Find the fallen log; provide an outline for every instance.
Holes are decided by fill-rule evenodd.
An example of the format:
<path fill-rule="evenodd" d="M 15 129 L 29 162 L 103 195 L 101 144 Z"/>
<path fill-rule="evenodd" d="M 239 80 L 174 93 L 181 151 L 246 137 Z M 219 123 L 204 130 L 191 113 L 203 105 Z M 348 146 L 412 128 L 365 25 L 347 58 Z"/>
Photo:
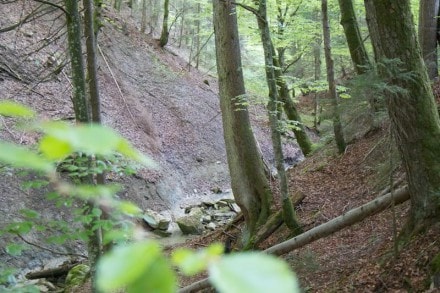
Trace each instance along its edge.
<path fill-rule="evenodd" d="M 406 186 L 391 193 L 388 193 L 369 202 L 359 207 L 353 209 L 340 216 L 307 231 L 293 238 L 273 246 L 263 251 L 265 252 L 279 256 L 304 246 L 319 239 L 323 238 L 354 224 L 359 222 L 370 216 L 378 213 L 390 207 L 393 201 L 396 205 L 404 202 L 410 198 L 409 192 Z M 179 290 L 179 293 L 186 293 L 195 292 L 211 286 L 207 278 L 196 282 Z"/>
<path fill-rule="evenodd" d="M 77 265 L 78 265 L 78 262 L 67 262 L 69 263 L 65 263 L 60 266 L 55 268 L 51 268 L 39 271 L 34 272 L 30 272 L 26 274 L 26 278 L 29 279 L 53 278 L 56 278 L 67 275 L 70 270 Z"/>

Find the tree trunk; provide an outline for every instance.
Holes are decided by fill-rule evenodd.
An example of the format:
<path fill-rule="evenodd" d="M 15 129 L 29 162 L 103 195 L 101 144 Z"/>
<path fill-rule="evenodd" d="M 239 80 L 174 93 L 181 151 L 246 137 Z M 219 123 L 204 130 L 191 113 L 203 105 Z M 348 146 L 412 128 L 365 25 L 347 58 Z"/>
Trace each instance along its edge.
<path fill-rule="evenodd" d="M 277 63 L 279 62 L 275 57 L 275 73 L 276 83 L 279 89 L 279 96 L 280 100 L 283 104 L 284 111 L 288 119 L 289 120 L 295 123 L 293 130 L 295 137 L 300 148 L 304 155 L 305 156 L 309 155 L 312 150 L 312 144 L 306 132 L 300 116 L 293 101 L 291 96 L 290 91 L 284 78 L 281 71 L 281 64 Z"/>
<path fill-rule="evenodd" d="M 89 111 L 85 88 L 86 86 L 84 70 L 84 64 L 81 47 L 81 33 L 80 18 L 78 10 L 78 2 L 75 0 L 65 0 L 65 8 L 68 13 L 67 18 L 68 49 L 71 61 L 72 83 L 73 88 L 72 99 L 76 121 L 84 123 L 89 122 Z"/>
<path fill-rule="evenodd" d="M 271 49 L 274 57 L 273 62 L 275 66 L 274 68 L 274 72 L 278 89 L 279 98 L 283 105 L 284 111 L 288 119 L 294 124 L 293 131 L 298 144 L 305 157 L 312 152 L 312 144 L 306 132 L 300 116 L 292 99 L 290 91 L 286 81 L 283 75 L 283 69 L 285 66 L 284 53 L 286 49 L 285 47 L 278 47 L 275 52 L 272 40 L 270 40 Z M 277 37 L 284 38 L 284 30 L 286 22 L 285 18 L 288 10 L 288 6 L 283 10 L 281 6 L 281 2 L 277 0 L 277 18 L 278 26 Z"/>
<path fill-rule="evenodd" d="M 321 63 L 322 65 L 321 56 L 321 45 L 322 41 L 321 37 L 317 37 L 315 43 L 313 47 L 314 63 L 314 80 L 317 81 L 321 79 Z M 318 125 L 320 125 L 321 119 L 321 109 L 320 105 L 319 96 L 316 91 L 313 93 L 314 97 L 314 128 L 317 132 L 318 130 Z"/>
<path fill-rule="evenodd" d="M 361 36 L 353 5 L 353 0 L 339 0 L 339 4 L 341 15 L 341 22 L 340 22 L 343 27 L 350 53 L 351 58 L 355 68 L 357 74 L 362 74 L 366 72 L 371 68 L 371 64 Z"/>
<path fill-rule="evenodd" d="M 432 80 L 438 76 L 437 49 L 437 30 L 438 20 L 437 16 L 439 11 L 439 0 L 420 0 L 419 5 L 419 29 L 418 33 L 420 46 L 421 46 L 422 54 L 428 73 L 430 79 Z"/>
<path fill-rule="evenodd" d="M 422 227 L 440 216 L 440 122 L 429 80 L 419 48 L 413 23 L 409 0 L 365 0 L 371 2 L 367 9 L 367 15 L 374 20 L 375 26 L 370 27 L 374 47 L 378 55 L 378 60 L 385 64 L 390 64 L 389 60 L 401 60 L 400 68 L 393 70 L 390 65 L 379 67 L 379 73 L 385 82 L 394 88 L 385 91 L 387 108 L 391 121 L 393 130 L 406 172 L 411 196 L 411 216 L 408 229 L 415 229 Z M 391 75 L 390 72 L 402 71 L 410 74 Z"/>
<path fill-rule="evenodd" d="M 279 131 L 278 110 L 278 93 L 274 68 L 274 51 L 267 19 L 266 4 L 266 0 L 259 0 L 259 6 L 257 20 L 264 52 L 265 62 L 266 81 L 267 81 L 269 92 L 268 110 L 271 133 L 272 143 L 276 166 L 278 173 L 279 185 L 283 211 L 283 218 L 286 225 L 295 233 L 299 233 L 301 230 L 300 226 L 297 221 L 294 209 L 289 195 L 286 172 L 284 166 L 284 158 L 282 148 L 281 136 Z"/>
<path fill-rule="evenodd" d="M 163 47 L 168 43 L 169 34 L 168 27 L 169 7 L 169 0 L 165 0 L 164 5 L 164 15 L 163 19 L 162 30 L 159 42 L 159 44 L 162 48 Z"/>
<path fill-rule="evenodd" d="M 334 74 L 334 67 L 333 60 L 331 54 L 330 31 L 328 16 L 327 0 L 322 0 L 322 15 L 323 33 L 325 57 L 327 70 L 327 79 L 329 87 L 329 94 L 332 102 L 333 108 L 333 125 L 336 143 L 338 148 L 339 153 L 343 153 L 346 146 L 342 126 L 340 119 L 339 106 L 339 99 L 338 95 L 336 91 L 336 86 Z"/>
<path fill-rule="evenodd" d="M 213 20 L 215 31 L 215 38 L 218 76 L 219 80 L 220 104 L 222 112 L 224 135 L 232 188 L 234 196 L 243 213 L 246 224 L 246 229 L 243 240 L 246 246 L 256 232 L 258 228 L 265 223 L 269 215 L 272 196 L 268 181 L 264 174 L 263 163 L 259 155 L 250 122 L 248 108 L 237 104 L 237 97 L 242 97 L 246 94 L 243 77 L 235 6 L 227 1 L 213 1 Z"/>
<path fill-rule="evenodd" d="M 142 4 L 141 23 L 141 33 L 145 33 L 147 25 L 147 0 L 142 0 Z M 150 8 L 151 10 L 151 7 Z"/>

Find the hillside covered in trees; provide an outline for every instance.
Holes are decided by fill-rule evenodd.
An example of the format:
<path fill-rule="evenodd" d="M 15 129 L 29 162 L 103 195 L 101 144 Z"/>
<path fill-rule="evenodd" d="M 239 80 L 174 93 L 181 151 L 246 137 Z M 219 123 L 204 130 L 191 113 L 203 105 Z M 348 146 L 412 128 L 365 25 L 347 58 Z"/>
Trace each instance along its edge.
<path fill-rule="evenodd" d="M 252 1 L 82 0 L 44 1 L 14 0 L 0 3 L 0 246 L 0 292 L 115 292 L 190 292 L 215 290 L 225 292 L 435 292 L 439 289 L 440 146 L 439 96 L 437 50 L 439 2 L 433 1 L 386 0 Z"/>

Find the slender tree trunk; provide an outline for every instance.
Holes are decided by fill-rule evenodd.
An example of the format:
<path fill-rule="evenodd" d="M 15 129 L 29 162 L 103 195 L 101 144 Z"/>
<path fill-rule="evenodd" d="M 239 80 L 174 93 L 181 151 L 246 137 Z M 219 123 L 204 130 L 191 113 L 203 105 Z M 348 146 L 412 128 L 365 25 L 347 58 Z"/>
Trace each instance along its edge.
<path fill-rule="evenodd" d="M 342 126 L 340 119 L 339 106 L 339 99 L 338 95 L 336 91 L 336 86 L 334 74 L 334 66 L 332 57 L 331 53 L 330 32 L 329 22 L 328 17 L 328 13 L 327 0 L 322 0 L 322 16 L 323 32 L 325 55 L 327 71 L 327 78 L 329 86 L 329 94 L 332 101 L 333 107 L 333 125 L 336 143 L 338 148 L 339 153 L 343 153 L 346 146 Z"/>
<path fill-rule="evenodd" d="M 86 85 L 84 69 L 84 64 L 82 55 L 80 18 L 78 8 L 78 2 L 75 0 L 65 0 L 65 8 L 68 13 L 67 18 L 68 46 L 71 60 L 73 93 L 73 100 L 75 116 L 77 122 L 86 123 L 90 122 L 88 103 L 86 97 Z M 89 224 L 85 224 L 85 229 L 93 234 L 88 238 L 88 253 L 91 270 L 93 273 L 96 268 L 96 264 L 99 258 L 101 251 L 101 235 L 100 230 L 95 227 L 96 220 Z M 94 16 L 92 8 L 92 0 L 84 0 L 86 25 L 86 33 L 88 34 L 87 45 L 87 49 L 89 49 L 89 45 L 93 45 L 95 34 L 93 27 L 94 21 Z M 90 213 L 94 207 L 94 202 L 85 202 L 87 208 L 86 213 Z M 91 176 L 84 179 L 88 183 L 92 183 L 93 179 Z M 97 91 L 97 86 L 92 84 L 90 90 Z M 96 288 L 93 276 L 92 287 Z"/>
<path fill-rule="evenodd" d="M 164 3 L 164 14 L 162 26 L 162 30 L 159 42 L 159 44 L 162 48 L 163 47 L 168 43 L 169 33 L 168 27 L 169 9 L 169 0 L 165 0 Z"/>
<path fill-rule="evenodd" d="M 341 24 L 343 27 L 350 53 L 352 61 L 356 70 L 357 74 L 362 74 L 366 72 L 371 68 L 371 64 L 361 36 L 353 5 L 353 0 L 339 0 L 339 4 L 341 15 Z"/>
<path fill-rule="evenodd" d="M 274 49 L 271 38 L 267 19 L 266 2 L 265 0 L 259 0 L 259 13 L 257 20 L 264 51 L 266 79 L 269 91 L 269 100 L 268 104 L 269 120 L 271 131 L 271 135 L 276 167 L 278 172 L 280 191 L 282 202 L 284 223 L 296 234 L 301 233 L 301 228 L 297 221 L 294 209 L 289 195 L 287 178 L 284 166 L 284 158 L 282 148 L 281 136 L 279 131 L 278 110 L 278 93 L 274 68 Z"/>
<path fill-rule="evenodd" d="M 73 103 L 76 121 L 86 123 L 90 121 L 89 116 L 89 110 L 85 88 L 86 86 L 84 70 L 84 64 L 81 47 L 81 33 L 80 18 L 78 10 L 78 2 L 75 0 L 65 0 L 65 8 L 68 13 L 67 18 L 68 49 L 71 62 L 73 93 L 72 101 Z"/>
<path fill-rule="evenodd" d="M 288 119 L 294 124 L 293 131 L 298 144 L 305 157 L 312 152 L 312 144 L 306 132 L 300 116 L 292 99 L 291 93 L 283 74 L 283 69 L 285 66 L 285 59 L 284 57 L 286 49 L 285 47 L 278 47 L 275 52 L 272 40 L 270 40 L 270 45 L 272 49 L 274 58 L 273 60 L 274 66 L 274 72 L 278 89 L 279 98 L 283 105 L 284 111 Z M 277 11 L 278 9 L 277 18 L 278 26 L 277 37 L 284 38 L 284 29 L 286 20 L 285 20 L 288 9 L 287 6 L 283 11 L 282 5 L 280 0 L 277 0 Z"/>
<path fill-rule="evenodd" d="M 281 71 L 281 67 L 275 57 L 274 61 L 276 70 L 274 71 L 277 85 L 279 90 L 279 96 L 280 100 L 283 104 L 284 111 L 288 119 L 294 123 L 295 123 L 293 130 L 295 137 L 300 148 L 304 155 L 305 156 L 309 155 L 312 150 L 312 144 L 306 132 L 300 116 L 293 101 L 291 96 L 290 91 L 284 78 Z"/>
<path fill-rule="evenodd" d="M 419 5 L 419 33 L 418 31 L 420 45 L 422 50 L 422 54 L 428 73 L 430 79 L 435 79 L 438 75 L 437 48 L 437 28 L 438 24 L 439 0 L 420 0 Z"/>
<path fill-rule="evenodd" d="M 147 25 L 147 0 L 142 0 L 142 9 L 141 26 L 141 33 L 145 33 Z"/>
<path fill-rule="evenodd" d="M 321 45 L 322 41 L 321 37 L 317 37 L 313 48 L 314 62 L 314 80 L 317 81 L 321 79 Z M 320 105 L 319 96 L 316 91 L 313 93 L 314 97 L 314 128 L 317 132 L 318 128 L 319 123 L 320 125 L 321 119 L 321 109 Z"/>
<path fill-rule="evenodd" d="M 199 68 L 200 52 L 201 40 L 200 35 L 201 31 L 200 22 L 200 17 L 201 7 L 200 3 L 197 3 L 197 8 L 196 27 L 196 36 L 195 34 L 196 42 L 196 51 L 197 53 L 195 57 L 196 58 L 195 67 L 197 69 Z"/>
<path fill-rule="evenodd" d="M 215 31 L 217 66 L 219 81 L 220 103 L 222 112 L 224 135 L 232 188 L 234 196 L 243 213 L 246 224 L 246 230 L 244 236 L 244 243 L 246 247 L 259 227 L 265 223 L 269 216 L 272 196 L 268 181 L 264 174 L 263 163 L 258 151 L 250 123 L 248 109 L 237 103 L 237 98 L 242 97 L 246 94 L 244 84 L 240 52 L 240 47 L 235 9 L 234 5 L 227 1 L 213 1 L 213 20 Z"/>
<path fill-rule="evenodd" d="M 440 218 L 440 122 L 429 80 L 416 37 L 409 0 L 364 0 L 371 3 L 367 6 L 367 16 L 374 20 L 375 25 L 370 27 L 370 32 L 379 62 L 389 66 L 379 66 L 379 73 L 386 83 L 395 88 L 385 92 L 387 108 L 391 121 L 395 139 L 406 171 L 411 199 L 411 218 L 408 226 L 410 230 L 419 228 L 429 224 L 431 220 Z M 390 72 L 399 70 L 390 70 L 389 60 L 397 60 L 401 61 L 399 69 L 410 73 L 411 77 L 391 75 Z"/>

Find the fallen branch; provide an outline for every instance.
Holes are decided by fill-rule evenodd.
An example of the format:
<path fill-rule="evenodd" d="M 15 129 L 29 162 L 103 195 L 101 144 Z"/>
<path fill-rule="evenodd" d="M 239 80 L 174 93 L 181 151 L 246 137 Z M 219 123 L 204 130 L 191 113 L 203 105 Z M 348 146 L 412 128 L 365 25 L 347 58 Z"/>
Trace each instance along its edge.
<path fill-rule="evenodd" d="M 67 275 L 70 270 L 78 264 L 78 262 L 73 262 L 75 263 L 66 263 L 60 266 L 61 267 L 47 269 L 35 272 L 31 272 L 27 274 L 26 273 L 26 278 L 31 280 L 31 279 L 52 278 L 56 278 Z"/>
<path fill-rule="evenodd" d="M 378 213 L 386 209 L 391 205 L 393 200 L 396 205 L 404 202 L 410 198 L 410 195 L 407 187 L 403 187 L 393 192 L 382 196 L 359 207 L 355 208 L 336 218 L 309 230 L 293 238 L 273 246 L 263 251 L 265 252 L 279 256 L 304 246 L 319 239 L 323 238 L 354 224 L 359 222 L 370 216 Z M 194 292 L 210 286 L 208 279 L 206 278 L 183 288 L 179 290 L 179 293 L 185 293 Z"/>

